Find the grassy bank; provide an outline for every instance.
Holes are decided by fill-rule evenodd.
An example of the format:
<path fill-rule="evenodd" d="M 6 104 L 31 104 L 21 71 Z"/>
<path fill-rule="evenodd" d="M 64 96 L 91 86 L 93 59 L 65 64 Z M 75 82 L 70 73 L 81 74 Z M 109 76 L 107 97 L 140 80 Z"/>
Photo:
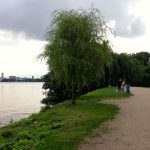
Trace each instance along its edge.
<path fill-rule="evenodd" d="M 105 89 L 100 89 L 89 93 L 85 95 L 78 98 L 76 106 L 71 106 L 69 102 L 66 102 L 59 104 L 50 110 L 42 113 L 37 114 L 33 114 L 33 115 L 26 119 L 22 119 L 21 121 L 14 123 L 0 129 L 0 150 L 76 150 L 78 145 L 83 139 L 83 138 L 91 133 L 93 129 L 97 128 L 103 122 L 114 117 L 118 110 L 117 106 L 113 105 L 103 104 L 97 103 L 97 100 L 113 98 L 122 98 L 130 96 L 125 93 L 121 93 L 115 92 L 115 88 L 103 88 Z"/>

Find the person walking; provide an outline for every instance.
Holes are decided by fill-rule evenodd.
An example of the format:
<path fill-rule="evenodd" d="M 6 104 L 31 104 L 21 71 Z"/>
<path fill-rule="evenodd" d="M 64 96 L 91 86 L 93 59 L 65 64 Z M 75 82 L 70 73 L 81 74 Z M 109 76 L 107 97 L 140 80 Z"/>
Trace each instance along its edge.
<path fill-rule="evenodd" d="M 124 79 L 121 84 L 121 91 L 123 91 L 124 93 L 126 85 L 126 80 Z"/>
<path fill-rule="evenodd" d="M 122 81 L 123 80 L 119 79 L 117 84 L 118 92 L 121 91 L 121 85 Z"/>
<path fill-rule="evenodd" d="M 129 82 L 126 82 L 126 91 L 129 95 L 131 92 L 131 88 Z"/>

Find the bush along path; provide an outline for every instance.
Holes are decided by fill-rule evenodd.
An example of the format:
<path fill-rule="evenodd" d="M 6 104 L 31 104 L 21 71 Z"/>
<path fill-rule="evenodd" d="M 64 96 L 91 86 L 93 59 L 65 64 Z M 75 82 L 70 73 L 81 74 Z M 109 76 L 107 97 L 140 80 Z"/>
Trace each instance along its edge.
<path fill-rule="evenodd" d="M 96 101 L 103 99 L 115 98 L 116 99 L 130 96 L 128 94 L 115 92 L 115 88 L 104 88 L 102 89 L 96 90 L 78 98 L 77 105 L 73 106 L 70 103 L 70 101 L 63 102 L 44 112 L 40 112 L 39 114 L 32 114 L 29 118 L 23 119 L 18 122 L 12 123 L 4 127 L 0 128 L 0 150 L 59 150 L 77 150 L 79 144 L 84 138 L 86 136 L 92 133 L 93 129 L 98 128 L 105 120 L 113 119 L 115 115 L 118 111 L 118 107 L 116 105 L 108 104 L 101 104 Z"/>

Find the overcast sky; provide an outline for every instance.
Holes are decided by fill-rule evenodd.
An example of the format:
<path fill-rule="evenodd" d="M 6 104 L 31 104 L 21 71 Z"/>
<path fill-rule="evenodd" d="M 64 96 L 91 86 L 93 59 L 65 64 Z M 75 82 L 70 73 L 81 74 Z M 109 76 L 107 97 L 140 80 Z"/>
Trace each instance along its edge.
<path fill-rule="evenodd" d="M 150 2 L 147 0 L 0 0 L 0 73 L 4 72 L 5 76 L 13 75 L 22 76 L 41 76 L 47 72 L 47 68 L 44 62 L 37 62 L 36 56 L 41 52 L 43 47 L 45 43 L 45 36 L 47 28 L 50 23 L 51 17 L 51 12 L 57 9 L 73 9 L 82 8 L 86 9 L 91 7 L 92 4 L 99 9 L 104 17 L 105 21 L 113 28 L 115 35 L 110 36 L 111 43 L 114 51 L 120 53 L 122 52 L 133 53 L 141 51 L 146 51 L 150 52 L 150 17 L 149 19 L 150 8 L 149 10 Z"/>

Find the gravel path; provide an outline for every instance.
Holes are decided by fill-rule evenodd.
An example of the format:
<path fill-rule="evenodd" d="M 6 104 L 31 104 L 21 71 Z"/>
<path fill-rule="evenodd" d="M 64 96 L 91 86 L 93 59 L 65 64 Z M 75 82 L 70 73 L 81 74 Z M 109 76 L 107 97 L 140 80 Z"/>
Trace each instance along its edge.
<path fill-rule="evenodd" d="M 102 135 L 102 137 L 89 137 L 84 140 L 79 147 L 79 150 L 150 150 L 150 89 L 146 88 L 132 88 L 132 93 L 135 95 L 130 97 L 130 98 L 119 101 L 111 102 L 116 104 L 117 102 L 120 107 L 120 111 L 116 118 L 112 122 L 108 123 L 108 126 L 112 128 L 112 132 Z"/>

